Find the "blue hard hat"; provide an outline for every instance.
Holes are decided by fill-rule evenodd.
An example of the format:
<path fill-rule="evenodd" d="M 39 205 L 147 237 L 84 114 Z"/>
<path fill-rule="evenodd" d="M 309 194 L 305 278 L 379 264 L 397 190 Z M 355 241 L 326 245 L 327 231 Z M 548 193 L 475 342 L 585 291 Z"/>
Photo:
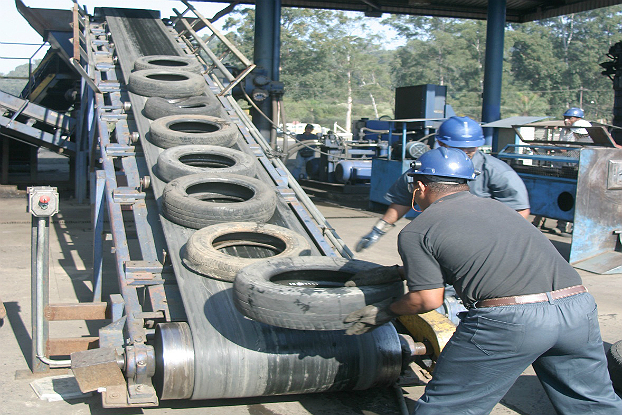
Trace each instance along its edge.
<path fill-rule="evenodd" d="M 470 158 L 461 149 L 453 148 L 441 147 L 428 151 L 422 155 L 415 161 L 411 163 L 411 168 L 406 172 L 410 176 L 422 175 L 429 176 L 438 176 L 450 179 L 457 179 L 474 180 L 477 174 Z"/>
<path fill-rule="evenodd" d="M 569 108 L 564 114 L 563 113 L 564 117 L 572 117 L 583 118 L 584 116 L 584 112 L 582 109 L 575 107 L 571 107 L 573 108 Z"/>
<path fill-rule="evenodd" d="M 462 117 L 452 116 L 441 124 L 436 133 L 436 139 L 440 142 L 450 147 L 463 148 L 479 147 L 485 144 L 485 140 L 482 128 L 478 122 L 468 117 Z"/>

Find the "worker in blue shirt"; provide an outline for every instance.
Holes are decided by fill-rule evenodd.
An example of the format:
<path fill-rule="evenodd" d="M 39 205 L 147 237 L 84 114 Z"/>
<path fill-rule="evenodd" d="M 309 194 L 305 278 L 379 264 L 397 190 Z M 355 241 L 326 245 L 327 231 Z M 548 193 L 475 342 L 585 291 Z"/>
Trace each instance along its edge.
<path fill-rule="evenodd" d="M 516 172 L 504 162 L 493 156 L 483 153 L 477 149 L 485 143 L 483 131 L 479 123 L 468 117 L 461 117 L 453 116 L 442 123 L 435 134 L 439 146 L 460 149 L 470 157 L 476 169 L 480 173 L 474 181 L 469 182 L 470 192 L 476 196 L 495 199 L 502 202 L 516 211 L 526 219 L 530 213 L 530 207 L 528 195 L 525 185 Z M 357 253 L 368 248 L 379 240 L 401 218 L 411 209 L 412 194 L 408 188 L 408 178 L 405 172 L 390 188 L 385 197 L 391 204 L 381 219 L 377 222 L 369 233 L 362 237 L 355 247 Z"/>
<path fill-rule="evenodd" d="M 296 180 L 301 179 L 307 179 L 306 165 L 308 161 L 315 157 L 315 151 L 308 145 L 301 148 L 297 153 L 294 168 L 290 171 Z M 303 134 L 297 134 L 296 139 L 298 143 L 309 142 L 309 143 L 318 139 L 317 135 L 312 133 L 315 127 L 311 124 L 306 124 Z"/>

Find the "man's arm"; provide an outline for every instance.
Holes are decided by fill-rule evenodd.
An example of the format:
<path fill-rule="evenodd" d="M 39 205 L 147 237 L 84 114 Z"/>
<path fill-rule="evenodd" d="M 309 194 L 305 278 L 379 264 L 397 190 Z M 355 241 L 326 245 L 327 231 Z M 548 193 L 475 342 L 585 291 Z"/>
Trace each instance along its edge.
<path fill-rule="evenodd" d="M 526 219 L 527 219 L 530 214 L 530 210 L 528 207 L 527 209 L 519 210 L 516 211 L 520 214 L 520 215 Z"/>
<path fill-rule="evenodd" d="M 349 314 L 344 320 L 344 323 L 354 323 L 344 332 L 348 335 L 358 335 L 369 332 L 401 315 L 410 315 L 422 313 L 433 310 L 442 305 L 444 298 L 444 288 L 433 289 L 409 292 L 394 302 L 389 298 L 377 303 L 366 306 Z"/>
<path fill-rule="evenodd" d="M 441 306 L 444 300 L 444 288 L 440 288 L 416 291 L 410 291 L 391 304 L 389 308 L 391 312 L 400 315 L 410 315 L 424 313 L 435 309 Z"/>
<path fill-rule="evenodd" d="M 382 218 L 382 220 L 390 224 L 394 224 L 406 214 L 411 208 L 411 206 L 406 206 L 394 203 L 392 203 L 387 210 Z"/>
<path fill-rule="evenodd" d="M 392 203 L 387 210 L 382 218 L 377 221 L 370 232 L 360 239 L 355 248 L 356 252 L 359 252 L 370 247 L 374 244 L 387 232 L 393 227 L 395 223 L 409 211 L 411 207 Z"/>

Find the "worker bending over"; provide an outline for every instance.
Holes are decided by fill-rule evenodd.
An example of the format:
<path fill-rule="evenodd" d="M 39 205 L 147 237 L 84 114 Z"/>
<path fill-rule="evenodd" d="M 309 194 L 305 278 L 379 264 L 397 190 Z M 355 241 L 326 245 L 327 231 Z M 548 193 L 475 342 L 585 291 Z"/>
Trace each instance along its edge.
<path fill-rule="evenodd" d="M 477 149 L 485 143 L 482 127 L 477 122 L 467 117 L 459 117 L 453 116 L 442 123 L 436 134 L 436 139 L 440 146 L 461 149 L 471 158 L 476 170 L 481 172 L 475 180 L 469 183 L 470 192 L 477 196 L 496 199 L 506 204 L 526 218 L 530 212 L 529 196 L 522 180 L 515 171 L 504 162 Z M 357 243 L 355 250 L 359 252 L 371 246 L 411 209 L 411 201 L 412 193 L 408 191 L 407 177 L 405 172 L 390 188 L 385 197 L 391 203 L 384 215 L 374 226 L 370 232 Z"/>
<path fill-rule="evenodd" d="M 476 179 L 472 161 L 460 149 L 438 148 L 422 154 L 415 168 L 409 170 L 413 200 L 423 212 L 402 229 L 398 238 L 398 250 L 404 265 L 397 273 L 364 272 L 354 275 L 347 285 L 379 284 L 378 276 L 383 275 L 385 281 L 393 281 L 403 274 L 409 290 L 403 297 L 389 299 L 350 313 L 344 321 L 354 323 L 345 333 L 360 334 L 370 331 L 400 315 L 411 315 L 434 310 L 443 303 L 445 283 L 453 286 L 468 310 L 461 315 L 461 321 L 437 360 L 432 378 L 415 407 L 415 414 L 488 414 L 506 393 L 523 371 L 531 364 L 557 412 L 561 414 L 622 414 L 622 401 L 614 392 L 609 376 L 601 338 L 595 301 L 583 286 L 579 275 L 540 231 L 503 203 L 471 194 L 467 182 Z"/>

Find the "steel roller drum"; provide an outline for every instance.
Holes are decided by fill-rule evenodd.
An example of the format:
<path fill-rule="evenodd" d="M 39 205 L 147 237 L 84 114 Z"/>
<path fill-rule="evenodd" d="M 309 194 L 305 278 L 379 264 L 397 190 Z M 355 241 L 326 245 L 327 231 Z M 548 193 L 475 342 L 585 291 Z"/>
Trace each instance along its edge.
<path fill-rule="evenodd" d="M 156 375 L 154 381 L 161 391 L 162 399 L 216 399 L 360 389 L 391 385 L 399 376 L 402 360 L 400 343 L 395 327 L 386 325 L 370 333 L 359 336 L 346 336 L 343 331 L 318 332 L 284 329 L 255 322 L 245 317 L 235 309 L 232 299 L 232 284 L 204 277 L 192 272 L 182 264 L 179 253 L 193 231 L 160 218 L 187 317 L 188 331 L 182 322 L 159 329 L 156 338 Z M 115 43 L 122 71 L 127 78 L 137 57 L 152 54 L 180 54 L 175 41 L 162 22 L 154 17 L 153 12 L 107 8 L 102 10 Z M 140 134 L 142 138 L 149 132 L 149 121 L 139 114 L 146 98 L 129 94 Z M 277 206 L 278 225 L 302 229 L 290 210 L 284 202 Z M 141 140 L 147 164 L 152 167 L 157 161 L 158 149 L 146 140 Z M 152 188 L 156 199 L 160 199 L 164 185 L 152 174 Z M 270 177 L 264 171 L 258 178 L 271 183 Z"/>
<path fill-rule="evenodd" d="M 284 329 L 256 322 L 242 316 L 233 305 L 231 295 L 231 284 L 190 275 L 184 282 L 183 294 L 192 330 L 191 342 L 184 331 L 160 342 L 156 349 L 159 365 L 156 374 L 156 384 L 163 384 L 169 395 L 162 395 L 163 399 L 184 399 L 189 383 L 194 385 L 191 400 L 229 398 L 345 390 L 358 390 L 391 385 L 399 376 L 402 361 L 400 341 L 393 325 L 386 325 L 370 333 L 360 336 L 346 336 L 343 331 L 318 332 Z M 189 370 L 185 379 L 177 373 L 188 363 L 190 350 L 194 349 L 194 375 Z M 183 337 L 185 346 L 180 346 Z M 192 303 L 195 307 L 188 306 L 188 302 Z"/>

